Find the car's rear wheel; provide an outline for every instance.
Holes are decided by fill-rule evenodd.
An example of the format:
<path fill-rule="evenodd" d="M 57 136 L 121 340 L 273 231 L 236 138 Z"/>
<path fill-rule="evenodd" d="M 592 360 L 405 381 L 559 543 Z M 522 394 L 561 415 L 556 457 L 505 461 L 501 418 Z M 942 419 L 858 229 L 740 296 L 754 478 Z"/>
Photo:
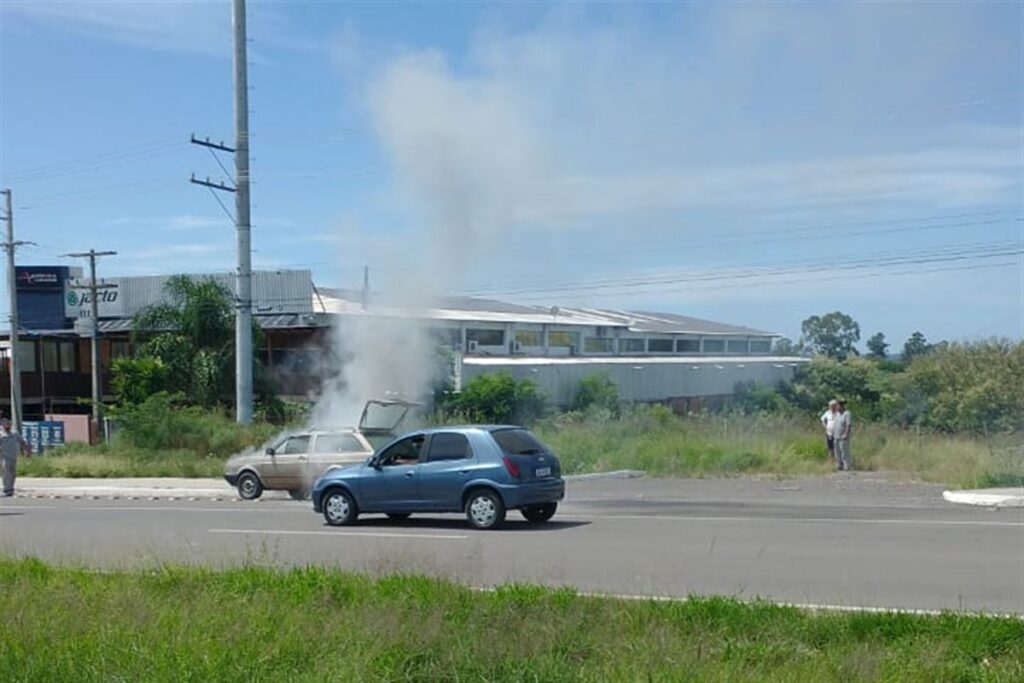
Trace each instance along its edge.
<path fill-rule="evenodd" d="M 289 497 L 293 500 L 301 501 L 307 499 L 309 496 L 309 492 L 305 490 L 298 489 L 288 490 Z"/>
<path fill-rule="evenodd" d="M 557 509 L 557 503 L 546 503 L 522 508 L 521 512 L 525 519 L 532 524 L 537 524 L 546 522 L 552 518 Z"/>
<path fill-rule="evenodd" d="M 358 515 L 355 502 L 350 493 L 342 489 L 333 489 L 324 496 L 322 503 L 323 514 L 326 522 L 333 526 L 340 526 L 353 523 Z"/>
<path fill-rule="evenodd" d="M 492 529 L 501 525 L 505 518 L 506 510 L 500 497 L 492 491 L 485 489 L 481 489 L 471 493 L 467 499 L 465 510 L 467 519 L 472 526 L 479 529 Z"/>
<path fill-rule="evenodd" d="M 254 472 L 242 472 L 237 481 L 237 489 L 240 497 L 245 500 L 253 500 L 259 498 L 263 491 L 263 485 Z"/>
<path fill-rule="evenodd" d="M 393 521 L 404 521 L 410 517 L 411 513 L 387 513 L 388 518 Z"/>

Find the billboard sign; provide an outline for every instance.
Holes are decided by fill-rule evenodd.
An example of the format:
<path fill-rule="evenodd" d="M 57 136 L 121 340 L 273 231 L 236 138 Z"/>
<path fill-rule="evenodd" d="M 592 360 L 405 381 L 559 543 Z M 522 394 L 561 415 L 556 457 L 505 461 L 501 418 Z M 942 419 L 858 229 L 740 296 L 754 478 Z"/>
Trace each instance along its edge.
<path fill-rule="evenodd" d="M 33 454 L 43 454 L 47 448 L 59 446 L 65 443 L 64 423 L 60 421 L 25 421 L 22 426 L 23 436 L 30 445 Z"/>
<path fill-rule="evenodd" d="M 16 291 L 61 291 L 68 277 L 68 268 L 57 266 L 16 266 L 15 270 L 16 284 Z"/>
<path fill-rule="evenodd" d="M 88 289 L 89 281 L 85 279 L 69 279 L 64 289 L 64 308 L 66 317 L 75 319 L 92 317 L 92 292 Z M 104 288 L 98 289 L 96 294 L 99 318 L 117 318 L 124 317 L 124 307 L 119 279 L 111 279 L 102 281 Z"/>

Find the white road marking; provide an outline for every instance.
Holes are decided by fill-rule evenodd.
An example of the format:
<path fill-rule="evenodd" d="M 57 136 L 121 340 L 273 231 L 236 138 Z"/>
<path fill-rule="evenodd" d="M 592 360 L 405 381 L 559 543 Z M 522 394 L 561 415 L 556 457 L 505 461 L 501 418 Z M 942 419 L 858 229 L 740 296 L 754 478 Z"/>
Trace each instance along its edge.
<path fill-rule="evenodd" d="M 944 526 L 979 526 L 1024 528 L 1024 522 L 1009 522 L 958 520 L 877 519 L 853 518 L 796 518 L 741 516 L 706 516 L 632 515 L 595 515 L 573 514 L 558 516 L 554 519 L 591 520 L 595 519 L 628 520 L 681 521 L 712 522 L 718 521 L 733 522 L 811 523 L 823 523 L 835 525 L 852 524 L 879 525 Z"/>
<path fill-rule="evenodd" d="M 399 533 L 391 532 L 374 532 L 311 530 L 272 530 L 240 529 L 208 529 L 208 533 L 241 534 L 286 535 L 316 535 L 385 538 L 395 538 L 441 540 L 464 540 L 469 537 L 465 535 Z"/>
<path fill-rule="evenodd" d="M 31 510 L 50 509 L 54 506 L 46 505 L 42 505 L 38 506 L 34 505 L 16 505 L 0 504 L 0 511 L 11 510 Z"/>
<path fill-rule="evenodd" d="M 277 512 L 293 512 L 301 508 L 237 507 L 215 507 L 149 506 L 97 506 L 93 507 L 82 508 L 83 511 L 149 511 L 164 512 L 168 511 L 181 512 Z M 312 512 L 311 505 L 307 511 Z"/>

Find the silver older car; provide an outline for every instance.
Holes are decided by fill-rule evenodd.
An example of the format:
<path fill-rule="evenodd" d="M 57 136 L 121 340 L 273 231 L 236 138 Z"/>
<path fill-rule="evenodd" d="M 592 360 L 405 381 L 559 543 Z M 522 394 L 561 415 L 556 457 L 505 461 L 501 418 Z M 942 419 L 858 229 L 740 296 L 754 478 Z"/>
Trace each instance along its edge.
<path fill-rule="evenodd" d="M 329 469 L 359 464 L 371 456 L 376 448 L 392 440 L 399 432 L 412 427 L 419 414 L 420 404 L 397 400 L 373 400 L 366 404 L 357 429 L 317 429 L 293 432 L 281 437 L 270 447 L 261 452 L 244 453 L 233 456 L 225 464 L 224 479 L 237 489 L 240 497 L 247 500 L 259 498 L 265 490 L 286 490 L 293 499 L 300 500 L 306 497 L 314 481 Z"/>

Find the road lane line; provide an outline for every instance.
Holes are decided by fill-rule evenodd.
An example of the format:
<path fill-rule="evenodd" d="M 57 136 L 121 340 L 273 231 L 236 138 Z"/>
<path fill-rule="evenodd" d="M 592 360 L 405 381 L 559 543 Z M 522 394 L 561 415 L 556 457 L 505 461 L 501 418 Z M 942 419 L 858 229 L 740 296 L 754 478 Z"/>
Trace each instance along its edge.
<path fill-rule="evenodd" d="M 815 523 L 825 523 L 835 525 L 845 524 L 935 526 L 979 526 L 1024 528 L 1024 523 L 1018 522 L 977 521 L 969 520 L 916 520 L 849 518 L 796 518 L 741 516 L 682 516 L 654 515 L 589 515 L 574 513 L 557 517 L 556 519 L 591 520 L 597 519 L 624 520 L 683 521 L 712 522 L 716 521 L 739 522 Z"/>
<path fill-rule="evenodd" d="M 203 507 L 147 506 L 94 506 L 79 508 L 83 511 L 120 511 L 189 512 L 272 512 L 280 513 L 287 512 L 312 512 L 312 507 L 272 508 L 267 507 L 253 508 L 227 507 Z"/>
<path fill-rule="evenodd" d="M 397 533 L 393 532 L 373 532 L 309 530 L 221 529 L 208 529 L 208 533 L 237 534 L 288 535 L 321 535 L 381 538 L 425 539 L 432 540 L 466 540 L 469 536 L 463 535 L 432 534 Z"/>
<path fill-rule="evenodd" d="M 55 506 L 47 505 L 14 505 L 0 504 L 0 512 L 8 510 L 32 510 L 51 509 Z"/>

